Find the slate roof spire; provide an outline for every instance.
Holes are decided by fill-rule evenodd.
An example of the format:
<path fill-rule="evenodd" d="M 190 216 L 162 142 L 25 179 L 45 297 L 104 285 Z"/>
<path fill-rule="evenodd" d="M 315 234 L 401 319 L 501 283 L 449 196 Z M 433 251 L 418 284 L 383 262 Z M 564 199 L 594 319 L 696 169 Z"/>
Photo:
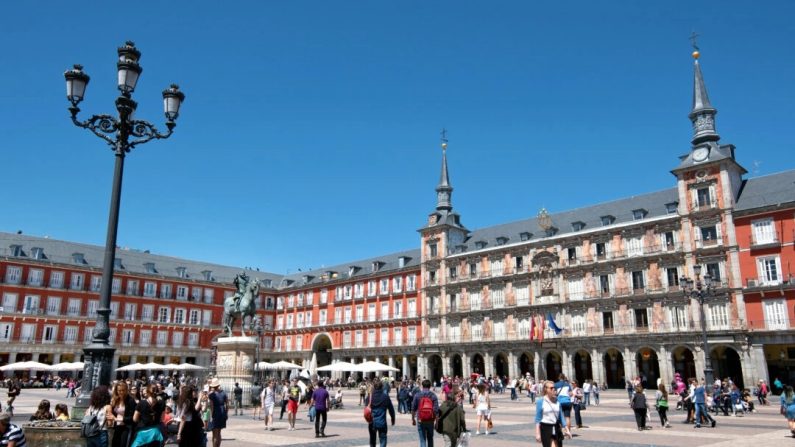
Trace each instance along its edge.
<path fill-rule="evenodd" d="M 693 125 L 694 136 L 691 142 L 695 146 L 701 143 L 712 141 L 717 141 L 721 138 L 716 131 L 715 118 L 717 111 L 711 104 L 708 95 L 698 59 L 700 55 L 698 48 L 694 43 L 695 50 L 692 55 L 694 59 L 694 81 L 692 109 L 689 115 L 689 117 Z"/>
<path fill-rule="evenodd" d="M 442 162 L 440 178 L 439 184 L 436 188 L 437 196 L 437 204 L 436 209 L 440 211 L 451 211 L 452 209 L 451 197 L 453 189 L 450 184 L 447 163 L 446 154 L 447 144 L 446 131 L 444 128 L 441 133 Z"/>

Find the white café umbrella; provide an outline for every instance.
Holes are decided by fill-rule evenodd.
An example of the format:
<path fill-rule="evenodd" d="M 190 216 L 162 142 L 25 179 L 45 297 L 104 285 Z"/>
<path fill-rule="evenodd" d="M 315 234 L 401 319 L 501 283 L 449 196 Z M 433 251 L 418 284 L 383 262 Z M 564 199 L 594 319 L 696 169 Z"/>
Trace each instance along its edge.
<path fill-rule="evenodd" d="M 50 371 L 79 371 L 84 369 L 84 362 L 63 362 L 51 366 Z"/>
<path fill-rule="evenodd" d="M 133 364 L 127 365 L 119 368 L 118 367 L 116 371 L 135 371 L 140 370 L 145 368 L 142 368 L 143 364 L 139 363 L 135 363 Z"/>
<path fill-rule="evenodd" d="M 356 365 L 359 367 L 359 371 L 367 373 L 372 372 L 397 371 L 399 371 L 399 369 L 388 365 L 373 361 L 369 361 Z"/>
<path fill-rule="evenodd" d="M 188 363 L 183 363 L 179 365 L 178 364 L 179 370 L 184 371 L 196 371 L 205 370 L 208 368 L 201 366 Z"/>
<path fill-rule="evenodd" d="M 270 365 L 267 369 L 278 370 L 283 370 L 302 369 L 302 366 L 297 364 L 285 361 L 280 361 Z"/>
<path fill-rule="evenodd" d="M 160 364 L 152 362 L 141 365 L 141 369 L 146 370 L 163 370 L 165 365 Z"/>
<path fill-rule="evenodd" d="M 332 363 L 332 364 L 317 368 L 317 371 L 332 372 L 336 372 L 357 371 L 359 366 L 349 362 L 341 361 L 342 362 Z"/>
<path fill-rule="evenodd" d="M 265 361 L 261 361 L 255 364 L 255 370 L 257 371 L 268 370 L 269 368 L 272 364 L 268 362 Z"/>
<path fill-rule="evenodd" d="M 179 364 L 172 363 L 168 363 L 170 364 L 163 365 L 162 369 L 165 370 L 170 371 L 179 370 L 180 366 Z"/>
<path fill-rule="evenodd" d="M 23 362 L 18 362 L 0 367 L 0 371 L 8 371 L 27 370 L 46 371 L 50 370 L 51 366 L 43 363 L 32 361 L 25 361 Z"/>

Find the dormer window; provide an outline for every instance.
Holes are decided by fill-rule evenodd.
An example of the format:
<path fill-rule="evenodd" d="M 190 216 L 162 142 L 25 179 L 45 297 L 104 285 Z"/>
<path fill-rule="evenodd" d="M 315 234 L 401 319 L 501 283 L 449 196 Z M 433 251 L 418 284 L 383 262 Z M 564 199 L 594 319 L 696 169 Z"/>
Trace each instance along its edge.
<path fill-rule="evenodd" d="M 557 232 L 558 230 L 559 229 L 553 226 L 545 230 L 546 236 L 549 237 L 554 236 Z"/>
<path fill-rule="evenodd" d="M 205 270 L 201 272 L 201 273 L 205 281 L 212 281 L 212 271 L 209 270 Z"/>
<path fill-rule="evenodd" d="M 43 249 L 40 247 L 33 247 L 31 250 L 31 255 L 33 259 L 39 260 L 44 259 Z"/>
<path fill-rule="evenodd" d="M 291 286 L 294 282 L 293 280 L 287 279 L 286 278 L 281 280 L 283 281 L 281 282 L 283 287 L 287 287 Z"/>
<path fill-rule="evenodd" d="M 505 245 L 508 241 L 509 239 L 506 237 L 496 237 L 497 245 Z"/>
<path fill-rule="evenodd" d="M 120 270 L 124 269 L 121 258 L 115 258 L 114 261 L 114 270 Z"/>
<path fill-rule="evenodd" d="M 355 275 L 360 269 L 360 267 L 358 266 L 350 266 L 349 268 L 348 277 L 351 277 Z"/>
<path fill-rule="evenodd" d="M 371 267 L 371 271 L 374 272 L 378 272 L 384 264 L 382 261 L 373 261 Z"/>
<path fill-rule="evenodd" d="M 615 219 L 615 217 L 611 215 L 600 216 L 602 226 L 608 226 L 614 223 Z"/>
<path fill-rule="evenodd" d="M 264 287 L 269 288 L 273 287 L 272 286 L 272 280 L 270 279 L 265 279 L 263 282 Z"/>
<path fill-rule="evenodd" d="M 84 254 L 80 253 L 73 253 L 72 256 L 73 262 L 76 264 L 81 264 L 79 265 L 85 264 L 85 261 Z"/>
<path fill-rule="evenodd" d="M 527 241 L 531 239 L 532 235 L 532 233 L 528 232 L 521 232 L 520 235 L 520 240 L 523 241 Z"/>
<path fill-rule="evenodd" d="M 584 229 L 585 225 L 585 223 L 581 221 L 576 221 L 571 224 L 572 226 L 572 230 L 575 231 L 581 231 Z"/>
<path fill-rule="evenodd" d="M 10 247 L 10 251 L 12 256 L 18 257 L 22 255 L 22 246 L 20 245 L 11 245 Z"/>
<path fill-rule="evenodd" d="M 667 214 L 677 214 L 678 202 L 672 202 L 670 203 L 665 204 Z"/>
<path fill-rule="evenodd" d="M 304 284 L 307 284 L 311 282 L 315 277 L 311 275 L 304 275 L 303 278 Z"/>
<path fill-rule="evenodd" d="M 335 271 L 326 271 L 325 274 L 327 280 L 337 279 L 337 272 Z"/>
<path fill-rule="evenodd" d="M 186 267 L 183 267 L 181 266 L 176 268 L 178 278 L 187 278 L 187 276 Z"/>
<path fill-rule="evenodd" d="M 466 251 L 466 245 L 456 245 L 455 248 L 455 252 L 458 253 L 462 253 Z"/>
<path fill-rule="evenodd" d="M 647 214 L 647 211 L 644 209 L 636 209 L 632 211 L 634 220 L 640 220 L 644 218 Z"/>
<path fill-rule="evenodd" d="M 486 247 L 487 243 L 484 241 L 476 241 L 475 244 L 475 248 L 478 249 L 482 249 Z"/>
<path fill-rule="evenodd" d="M 146 263 L 144 263 L 145 272 L 149 274 L 156 274 L 157 272 L 155 268 L 155 264 L 150 262 Z"/>
<path fill-rule="evenodd" d="M 404 268 L 407 264 L 411 258 L 407 256 L 402 256 L 398 258 L 398 267 L 400 268 Z"/>

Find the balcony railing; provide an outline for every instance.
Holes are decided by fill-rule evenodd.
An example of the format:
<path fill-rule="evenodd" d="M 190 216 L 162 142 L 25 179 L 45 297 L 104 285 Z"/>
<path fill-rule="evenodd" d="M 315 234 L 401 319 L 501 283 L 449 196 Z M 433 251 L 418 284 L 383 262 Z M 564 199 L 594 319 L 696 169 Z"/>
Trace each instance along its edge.
<path fill-rule="evenodd" d="M 708 248 L 717 246 L 722 245 L 722 241 L 720 237 L 712 238 L 707 238 L 705 239 L 701 237 L 697 237 L 695 240 L 697 248 Z"/>

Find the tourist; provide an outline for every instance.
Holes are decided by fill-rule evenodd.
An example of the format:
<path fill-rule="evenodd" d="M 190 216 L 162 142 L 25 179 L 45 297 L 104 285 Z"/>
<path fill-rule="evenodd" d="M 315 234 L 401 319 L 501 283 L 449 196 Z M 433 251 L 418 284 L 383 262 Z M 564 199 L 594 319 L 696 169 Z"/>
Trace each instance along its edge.
<path fill-rule="evenodd" d="M 151 384 L 142 388 L 142 397 L 136 406 L 133 420 L 136 424 L 134 441 L 132 442 L 131 447 L 158 447 L 162 444 L 164 440 L 160 426 L 160 421 L 162 410 L 159 406 L 156 397 L 157 390 L 155 385 Z"/>
<path fill-rule="evenodd" d="M 668 393 L 665 384 L 661 382 L 659 385 L 655 395 L 655 406 L 661 421 L 661 427 L 667 428 L 671 427 L 668 421 L 667 412 L 669 406 L 668 403 Z"/>
<path fill-rule="evenodd" d="M 38 405 L 36 412 L 30 417 L 30 421 L 48 421 L 54 419 L 54 416 L 51 410 L 51 406 L 50 401 L 46 399 L 42 399 Z"/>
<path fill-rule="evenodd" d="M 111 447 L 128 447 L 131 441 L 132 430 L 134 425 L 133 418 L 136 405 L 135 399 L 129 393 L 129 389 L 126 382 L 118 382 L 114 388 L 111 398 L 111 408 L 114 420 L 113 424 L 114 430 L 113 436 L 111 442 Z"/>
<path fill-rule="evenodd" d="M 780 410 L 781 414 L 785 416 L 788 422 L 788 427 L 794 438 L 795 436 L 795 393 L 792 386 L 788 385 L 783 388 L 781 396 L 781 408 Z"/>
<path fill-rule="evenodd" d="M 284 413 L 287 411 L 289 398 L 289 382 L 286 380 L 284 380 L 281 385 L 281 391 L 280 389 L 281 399 L 281 405 L 280 420 L 283 420 Z"/>
<path fill-rule="evenodd" d="M 297 383 L 297 379 L 292 379 L 289 389 L 287 410 L 288 412 L 288 425 L 289 423 L 288 431 L 294 431 L 301 393 L 301 389 Z"/>
<path fill-rule="evenodd" d="M 207 390 L 203 390 L 200 395 L 199 400 L 200 413 L 203 423 L 205 432 L 210 430 L 211 408 L 212 410 L 211 404 L 208 397 L 209 391 L 209 386 Z"/>
<path fill-rule="evenodd" d="M 593 382 L 591 389 L 592 395 L 593 393 L 594 405 L 599 407 L 600 388 L 599 384 L 597 382 Z"/>
<path fill-rule="evenodd" d="M 235 416 L 243 415 L 242 398 L 243 394 L 243 390 L 240 386 L 238 382 L 235 382 L 233 390 L 233 401 L 235 413 Z"/>
<path fill-rule="evenodd" d="M 228 413 L 228 399 L 226 394 L 221 388 L 220 382 L 218 378 L 213 378 L 209 385 L 210 391 L 208 394 L 208 399 L 211 406 L 211 415 L 210 428 L 212 432 L 212 443 L 213 447 L 220 447 L 221 443 L 221 430 L 226 428 Z"/>
<path fill-rule="evenodd" d="M 638 430 L 641 431 L 652 428 L 646 425 L 646 418 L 648 410 L 646 398 L 642 387 L 640 384 L 635 387 L 630 405 L 633 410 L 635 417 Z"/>
<path fill-rule="evenodd" d="M 440 407 L 440 419 L 442 426 L 442 434 L 445 447 L 456 447 L 458 444 L 458 440 L 462 433 L 466 432 L 466 428 L 465 413 L 463 409 L 463 394 L 457 385 L 453 385 L 451 392 L 447 394 L 445 400 Z M 375 446 L 371 440 L 371 447 Z"/>
<path fill-rule="evenodd" d="M 486 423 L 485 434 L 489 435 L 488 422 L 491 416 L 490 413 L 491 409 L 490 394 L 485 384 L 480 384 L 477 388 L 477 393 L 475 397 L 475 402 L 474 406 L 478 418 L 477 423 L 476 435 L 479 435 L 481 431 L 481 425 L 484 420 Z"/>
<path fill-rule="evenodd" d="M 101 385 L 96 388 L 91 392 L 90 399 L 90 404 L 85 413 L 95 415 L 99 428 L 99 433 L 95 436 L 86 438 L 86 447 L 108 447 L 108 425 L 113 423 L 113 412 L 111 411 L 110 396 L 107 386 Z"/>
<path fill-rule="evenodd" d="M 367 385 L 365 381 L 361 381 L 359 385 L 359 396 L 360 398 L 358 406 L 360 406 L 364 403 L 366 402 L 365 397 L 366 397 L 367 389 Z"/>
<path fill-rule="evenodd" d="M 571 381 L 572 390 L 570 394 L 572 401 L 572 408 L 575 414 L 575 423 L 577 428 L 583 428 L 583 426 L 581 414 L 581 410 L 583 410 L 584 403 L 584 392 L 582 388 L 578 386 L 578 382 L 574 381 Z"/>
<path fill-rule="evenodd" d="M 425 378 L 422 382 L 422 390 L 418 392 L 414 395 L 411 407 L 412 415 L 412 425 L 416 425 L 419 437 L 419 447 L 433 447 L 434 422 L 436 417 L 439 413 L 439 405 L 437 396 L 430 390 L 431 386 L 431 381 Z"/>
<path fill-rule="evenodd" d="M 327 421 L 327 413 L 330 406 L 330 400 L 328 391 L 325 389 L 325 385 L 321 380 L 313 393 L 309 404 L 315 408 L 315 437 L 326 437 L 325 432 L 325 428 Z"/>
<path fill-rule="evenodd" d="M 564 437 L 562 424 L 564 417 L 561 407 L 558 401 L 558 396 L 553 381 L 546 381 L 538 383 L 539 398 L 536 404 L 535 425 L 536 425 L 535 434 L 536 442 L 542 443 L 542 447 L 562 447 Z"/>
<path fill-rule="evenodd" d="M 757 394 L 758 392 L 758 397 L 760 405 L 768 405 L 769 403 L 767 399 L 767 396 L 769 392 L 769 388 L 764 380 L 759 380 L 758 389 Z"/>
<path fill-rule="evenodd" d="M 560 403 L 561 409 L 565 419 L 564 430 L 564 435 L 571 440 L 571 411 L 572 407 L 571 398 L 571 385 L 568 381 L 565 375 L 561 372 L 558 382 L 555 383 L 555 389 L 558 396 L 557 401 Z"/>
<path fill-rule="evenodd" d="M 11 414 L 7 413 L 2 413 L 0 416 L 0 444 L 4 447 L 26 447 L 26 440 L 23 432 L 21 428 L 11 422 Z"/>
<path fill-rule="evenodd" d="M 706 388 L 703 382 L 699 385 L 697 385 L 693 391 L 693 400 L 695 407 L 695 428 L 701 428 L 701 420 L 703 416 L 706 421 L 711 422 L 711 425 L 714 429 L 716 422 L 706 409 Z"/>
<path fill-rule="evenodd" d="M 395 411 L 391 400 L 387 393 L 384 392 L 384 385 L 382 381 L 376 380 L 373 384 L 373 391 L 371 395 L 369 403 L 372 413 L 372 420 L 368 425 L 370 447 L 375 447 L 376 443 L 376 433 L 379 437 L 380 447 L 387 447 L 387 433 L 388 429 L 386 416 L 388 412 L 391 419 L 391 425 L 395 425 Z"/>
<path fill-rule="evenodd" d="M 55 407 L 55 419 L 59 421 L 68 421 L 69 417 L 68 408 L 66 404 L 62 403 L 58 403 Z"/>
<path fill-rule="evenodd" d="M 21 389 L 17 379 L 13 378 L 7 380 L 7 412 L 13 416 L 13 404 L 15 400 L 20 393 Z"/>
<path fill-rule="evenodd" d="M 585 381 L 582 387 L 583 391 L 584 398 L 582 404 L 583 407 L 586 407 L 591 404 L 590 398 L 591 394 L 592 386 L 591 380 L 585 380 Z"/>
<path fill-rule="evenodd" d="M 265 426 L 265 430 L 273 430 L 273 412 L 275 404 L 275 389 L 274 391 L 275 382 L 271 379 L 261 393 L 262 410 L 263 410 Z"/>
<path fill-rule="evenodd" d="M 250 391 L 251 395 L 251 400 L 253 416 L 253 420 L 262 419 L 261 410 L 261 397 L 260 397 L 262 389 L 259 382 L 255 382 Z"/>
<path fill-rule="evenodd" d="M 176 439 L 179 447 L 195 447 L 203 445 L 205 436 L 204 431 L 204 425 L 200 413 L 200 405 L 197 401 L 195 387 L 188 385 L 182 387 L 176 404 L 177 408 L 176 417 L 179 421 Z"/>

